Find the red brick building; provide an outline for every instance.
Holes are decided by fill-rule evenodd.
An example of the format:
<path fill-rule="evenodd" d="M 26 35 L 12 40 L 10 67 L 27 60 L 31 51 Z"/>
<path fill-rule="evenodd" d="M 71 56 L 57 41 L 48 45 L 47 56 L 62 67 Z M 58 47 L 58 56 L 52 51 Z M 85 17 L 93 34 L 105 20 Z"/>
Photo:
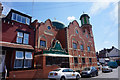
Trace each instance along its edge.
<path fill-rule="evenodd" d="M 7 74 L 5 75 L 10 76 L 9 72 L 10 73 L 12 71 L 24 70 L 29 69 L 33 69 L 34 67 L 34 63 L 33 65 L 34 61 L 33 59 L 34 55 L 34 29 L 31 25 L 30 27 L 31 21 L 31 17 L 25 14 L 19 12 L 12 9 L 11 10 L 7 16 L 3 18 L 2 19 L 2 31 L 1 29 L 0 34 L 2 34 L 2 38 L 0 42 L 0 48 L 1 46 L 2 50 L 0 50 L 2 54 L 2 57 L 4 61 L 3 60 L 2 66 L 6 68 L 7 70 Z"/>
<path fill-rule="evenodd" d="M 71 21 L 67 27 L 61 22 L 57 21 L 52 21 L 49 19 L 44 22 L 39 23 L 37 20 L 31 23 L 31 17 L 27 15 L 12 9 L 9 13 L 5 18 L 2 18 L 2 33 L 2 39 L 0 42 L 2 49 L 2 53 L 5 57 L 5 61 L 4 65 L 8 71 L 7 76 L 10 78 L 47 78 L 49 71 L 50 71 L 59 67 L 67 67 L 71 68 L 75 70 L 81 70 L 86 67 L 93 66 L 97 67 L 97 61 L 95 51 L 94 40 L 92 32 L 92 26 L 89 21 L 89 16 L 86 14 L 81 15 L 80 19 L 81 21 L 82 26 L 81 27 L 75 19 L 72 23 Z"/>

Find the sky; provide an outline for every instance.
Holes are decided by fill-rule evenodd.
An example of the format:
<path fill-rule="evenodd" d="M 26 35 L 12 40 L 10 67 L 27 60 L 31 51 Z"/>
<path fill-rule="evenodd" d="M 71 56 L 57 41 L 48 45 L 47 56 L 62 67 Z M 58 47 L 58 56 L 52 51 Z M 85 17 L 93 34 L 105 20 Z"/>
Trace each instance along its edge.
<path fill-rule="evenodd" d="M 38 19 L 39 22 L 44 22 L 48 19 L 52 20 L 53 22 L 56 18 L 56 20 L 63 22 L 66 26 L 67 27 L 69 23 L 73 21 L 73 20 L 77 20 L 77 21 L 81 27 L 81 24 L 79 19 L 83 12 L 88 14 L 90 17 L 90 23 L 92 26 L 93 33 L 94 37 L 95 47 L 96 51 L 99 51 L 105 48 L 111 48 L 112 46 L 116 46 L 114 47 L 118 48 L 118 31 L 120 28 L 118 29 L 118 1 L 114 0 L 115 1 L 108 1 L 100 2 L 99 0 L 93 1 L 81 1 L 75 0 L 73 3 L 71 0 L 67 0 L 66 2 L 58 0 L 58 2 L 53 1 L 55 0 L 48 1 L 50 0 L 45 1 L 41 0 L 41 1 L 34 0 L 30 1 L 26 0 L 26 2 L 14 2 L 10 0 L 9 1 L 5 0 L 3 1 L 1 1 L 3 5 L 3 14 L 7 15 L 11 8 L 21 12 L 28 15 L 32 16 L 32 21 L 35 21 L 33 20 Z"/>

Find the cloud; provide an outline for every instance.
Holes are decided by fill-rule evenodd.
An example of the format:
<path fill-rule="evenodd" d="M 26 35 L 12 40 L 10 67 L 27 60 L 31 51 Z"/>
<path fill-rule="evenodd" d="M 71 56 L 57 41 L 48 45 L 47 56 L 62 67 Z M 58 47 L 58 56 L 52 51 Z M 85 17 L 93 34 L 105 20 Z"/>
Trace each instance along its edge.
<path fill-rule="evenodd" d="M 94 15 L 98 13 L 99 12 L 103 11 L 104 9 L 105 11 L 106 7 L 107 9 L 110 4 L 110 2 L 93 2 L 92 6 L 91 7 L 89 13 L 90 11 L 90 15 Z"/>
<path fill-rule="evenodd" d="M 110 16 L 112 20 L 113 20 L 115 24 L 118 24 L 118 3 L 115 2 L 113 5 L 114 5 L 114 7 L 112 11 L 110 12 Z M 120 7 L 119 6 L 119 8 L 120 8 Z"/>
<path fill-rule="evenodd" d="M 104 44 L 109 44 L 111 42 L 107 41 L 104 41 Z"/>
<path fill-rule="evenodd" d="M 66 19 L 69 21 L 71 21 L 75 20 L 75 17 L 74 16 L 70 16 Z"/>

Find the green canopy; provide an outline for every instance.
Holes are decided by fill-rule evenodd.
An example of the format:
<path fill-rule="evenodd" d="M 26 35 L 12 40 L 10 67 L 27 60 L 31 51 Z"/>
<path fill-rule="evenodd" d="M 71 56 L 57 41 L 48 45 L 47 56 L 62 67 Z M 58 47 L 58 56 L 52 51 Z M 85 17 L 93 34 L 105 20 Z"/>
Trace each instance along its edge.
<path fill-rule="evenodd" d="M 56 41 L 58 42 L 56 42 L 54 47 L 49 49 L 48 51 L 46 50 L 43 51 L 43 54 L 60 54 L 64 55 L 62 54 L 66 55 L 70 55 L 63 49 L 62 48 L 60 42 Z"/>

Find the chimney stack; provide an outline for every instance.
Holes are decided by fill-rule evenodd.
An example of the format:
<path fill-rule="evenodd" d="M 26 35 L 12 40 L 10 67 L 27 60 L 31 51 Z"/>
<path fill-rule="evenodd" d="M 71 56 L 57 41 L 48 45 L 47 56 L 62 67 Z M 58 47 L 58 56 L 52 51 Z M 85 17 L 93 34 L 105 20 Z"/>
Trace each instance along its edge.
<path fill-rule="evenodd" d="M 0 16 L 2 16 L 3 7 L 1 1 L 0 4 Z"/>

